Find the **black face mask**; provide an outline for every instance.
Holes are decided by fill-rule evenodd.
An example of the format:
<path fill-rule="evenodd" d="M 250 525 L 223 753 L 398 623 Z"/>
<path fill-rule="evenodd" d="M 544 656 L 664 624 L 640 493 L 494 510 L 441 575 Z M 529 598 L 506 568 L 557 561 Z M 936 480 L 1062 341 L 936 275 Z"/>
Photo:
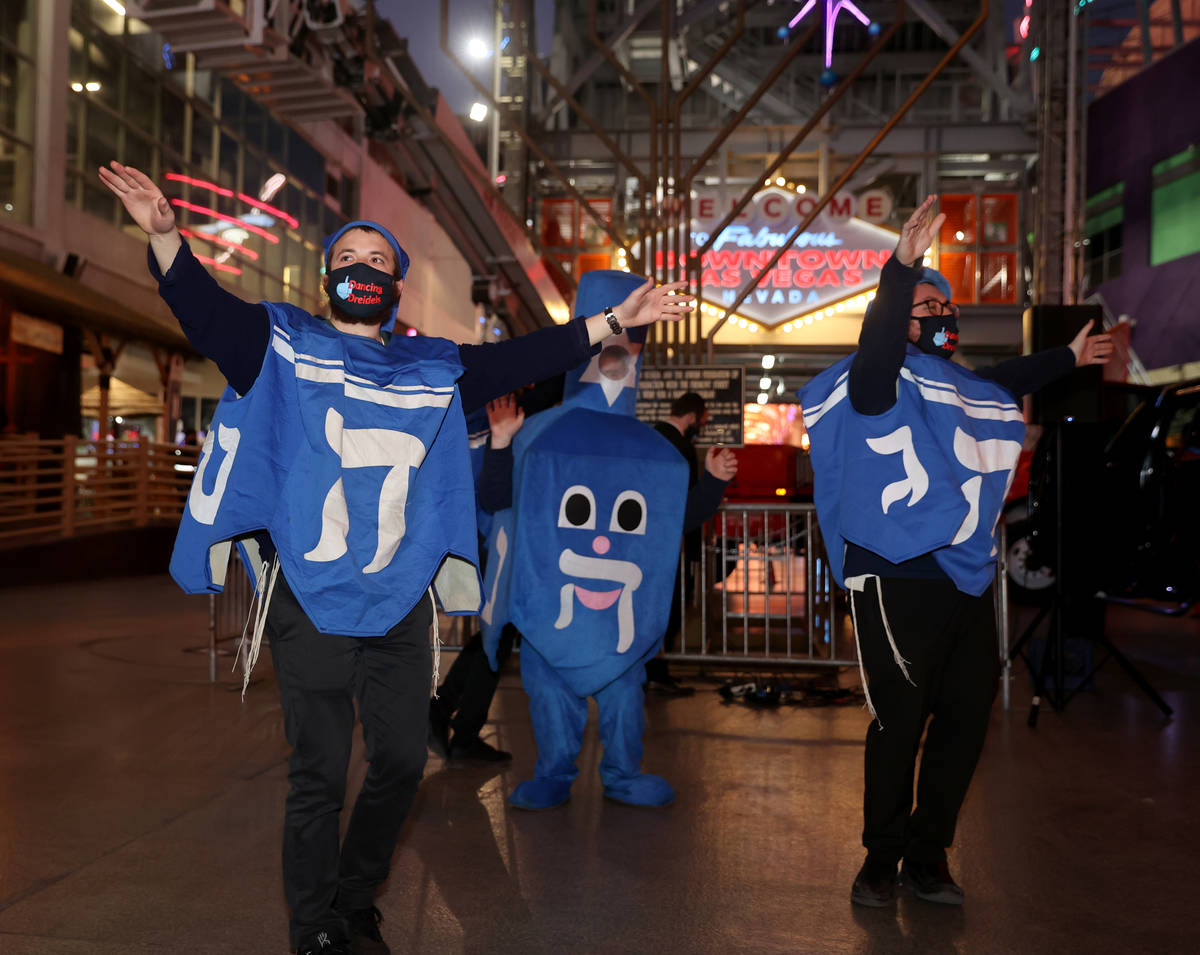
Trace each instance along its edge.
<path fill-rule="evenodd" d="M 340 317 L 352 322 L 368 324 L 380 323 L 388 317 L 395 301 L 393 276 L 361 262 L 356 263 L 328 272 L 328 289 L 332 309 Z"/>
<path fill-rule="evenodd" d="M 949 359 L 956 350 L 959 336 L 957 321 L 955 315 L 949 314 L 938 317 L 930 317 L 918 319 L 920 326 L 920 336 L 915 345 L 922 351 L 928 354 Z"/>
<path fill-rule="evenodd" d="M 684 429 L 683 436 L 684 440 L 690 443 L 694 443 L 697 439 L 700 433 L 700 427 L 694 425 L 690 425 Z"/>

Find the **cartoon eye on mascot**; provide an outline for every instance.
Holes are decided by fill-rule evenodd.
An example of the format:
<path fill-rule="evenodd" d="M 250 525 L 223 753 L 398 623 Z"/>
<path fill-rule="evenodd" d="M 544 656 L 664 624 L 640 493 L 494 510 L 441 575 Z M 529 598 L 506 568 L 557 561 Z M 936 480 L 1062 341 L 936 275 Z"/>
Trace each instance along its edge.
<path fill-rule="evenodd" d="M 562 405 L 530 417 L 514 440 L 513 508 L 495 515 L 490 532 L 482 623 L 484 643 L 493 667 L 503 623 L 511 621 L 522 634 L 521 667 L 538 753 L 533 779 L 521 783 L 509 798 L 516 808 L 539 810 L 561 805 L 569 798 L 588 714 L 588 696 L 596 699 L 604 754 L 599 769 L 606 798 L 633 805 L 666 806 L 674 800 L 674 790 L 662 777 L 642 773 L 645 663 L 658 652 L 669 614 L 688 491 L 688 466 L 676 449 L 652 428 L 633 417 L 643 336 L 632 342 L 628 331 L 607 340 L 601 353 L 567 375 Z M 580 279 L 575 314 L 594 314 L 620 302 L 644 280 L 622 271 L 592 271 Z"/>

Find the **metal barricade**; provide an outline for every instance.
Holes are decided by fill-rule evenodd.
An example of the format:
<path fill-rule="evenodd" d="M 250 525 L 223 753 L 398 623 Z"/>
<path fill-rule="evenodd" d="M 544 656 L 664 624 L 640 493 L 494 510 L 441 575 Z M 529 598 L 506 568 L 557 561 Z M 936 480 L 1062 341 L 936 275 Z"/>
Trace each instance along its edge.
<path fill-rule="evenodd" d="M 694 598 L 682 600 L 679 649 L 665 655 L 672 660 L 739 665 L 858 667 L 858 662 L 846 595 L 834 584 L 813 504 L 724 504 L 705 528 Z M 1011 670 L 1008 654 L 1010 621 L 1006 561 L 1007 547 L 1004 522 L 998 526 L 998 556 L 995 591 L 1004 708 L 1009 707 Z M 686 577 L 688 567 L 681 553 L 681 573 Z"/>
<path fill-rule="evenodd" d="M 705 528 L 694 600 L 682 601 L 680 645 L 668 658 L 700 663 L 841 666 L 857 666 L 844 597 L 837 589 L 830 572 L 813 504 L 724 504 Z"/>

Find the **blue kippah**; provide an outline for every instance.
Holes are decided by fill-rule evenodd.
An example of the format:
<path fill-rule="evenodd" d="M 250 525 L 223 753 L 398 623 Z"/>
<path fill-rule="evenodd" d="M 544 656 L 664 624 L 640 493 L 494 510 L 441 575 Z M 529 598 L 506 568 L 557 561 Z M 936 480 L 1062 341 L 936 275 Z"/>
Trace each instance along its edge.
<path fill-rule="evenodd" d="M 918 284 L 929 284 L 937 288 L 940 293 L 944 295 L 947 301 L 952 300 L 952 290 L 949 282 L 946 277 L 939 272 L 929 267 L 923 267 Z"/>
<path fill-rule="evenodd" d="M 327 238 L 324 243 L 324 254 L 326 270 L 329 265 L 329 259 L 333 246 L 347 231 L 358 228 L 366 228 L 377 232 L 383 236 L 395 253 L 401 279 L 405 278 L 410 262 L 410 258 L 389 230 L 379 223 L 371 220 L 356 220 L 346 224 Z"/>

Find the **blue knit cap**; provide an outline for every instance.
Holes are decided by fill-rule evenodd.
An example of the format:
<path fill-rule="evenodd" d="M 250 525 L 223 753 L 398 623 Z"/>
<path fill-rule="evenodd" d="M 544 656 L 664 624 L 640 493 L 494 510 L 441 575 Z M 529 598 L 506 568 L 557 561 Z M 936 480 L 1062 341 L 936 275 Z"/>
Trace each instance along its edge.
<path fill-rule="evenodd" d="M 946 277 L 939 272 L 929 267 L 923 267 L 918 284 L 929 284 L 935 287 L 945 298 L 948 302 L 952 300 L 952 290 L 949 282 Z"/>
<path fill-rule="evenodd" d="M 327 238 L 324 243 L 324 255 L 326 270 L 329 266 L 329 259 L 334 245 L 347 231 L 358 228 L 366 228 L 377 232 L 382 235 L 394 251 L 401 279 L 405 278 L 410 262 L 410 258 L 389 230 L 379 223 L 371 220 L 356 220 L 346 224 Z"/>

